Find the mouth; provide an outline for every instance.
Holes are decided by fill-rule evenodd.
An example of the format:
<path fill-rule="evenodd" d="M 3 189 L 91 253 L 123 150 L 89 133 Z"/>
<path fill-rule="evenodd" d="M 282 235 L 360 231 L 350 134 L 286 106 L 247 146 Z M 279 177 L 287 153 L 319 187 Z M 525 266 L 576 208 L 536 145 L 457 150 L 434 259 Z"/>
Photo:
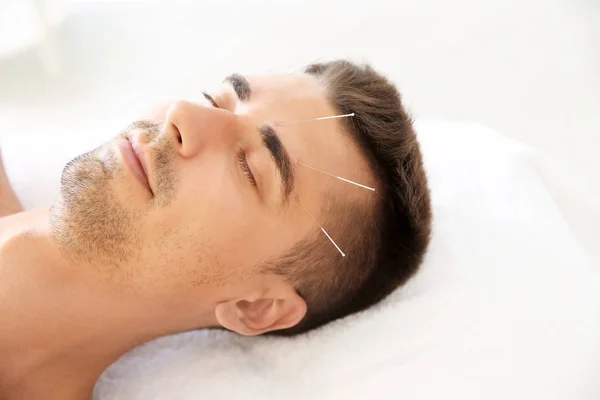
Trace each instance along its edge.
<path fill-rule="evenodd" d="M 134 144 L 127 138 L 119 142 L 119 147 L 125 162 L 133 174 L 142 185 L 153 195 L 154 194 L 150 186 L 145 166 L 144 167 L 143 153 L 140 148 L 136 149 Z"/>

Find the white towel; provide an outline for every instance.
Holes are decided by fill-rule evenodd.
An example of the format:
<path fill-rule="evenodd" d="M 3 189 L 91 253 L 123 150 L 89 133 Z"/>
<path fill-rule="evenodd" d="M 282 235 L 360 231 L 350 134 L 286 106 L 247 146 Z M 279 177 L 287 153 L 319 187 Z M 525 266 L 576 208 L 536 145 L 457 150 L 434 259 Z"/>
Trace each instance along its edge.
<path fill-rule="evenodd" d="M 197 331 L 161 338 L 132 350 L 104 372 L 94 390 L 94 400 L 300 399 L 545 399 L 600 399 L 600 207 L 573 183 L 574 176 L 564 176 L 556 164 L 528 148 L 479 125 L 438 122 L 418 122 L 417 127 L 431 186 L 435 226 L 430 250 L 417 276 L 374 308 L 333 323 L 321 329 L 293 338 L 249 338 L 223 331 Z M 16 192 L 27 208 L 50 204 L 57 194 L 61 168 L 70 158 L 99 144 L 107 135 L 55 137 L 46 132 L 29 152 L 24 151 L 30 141 L 9 136 L 2 145 L 7 170 Z"/>

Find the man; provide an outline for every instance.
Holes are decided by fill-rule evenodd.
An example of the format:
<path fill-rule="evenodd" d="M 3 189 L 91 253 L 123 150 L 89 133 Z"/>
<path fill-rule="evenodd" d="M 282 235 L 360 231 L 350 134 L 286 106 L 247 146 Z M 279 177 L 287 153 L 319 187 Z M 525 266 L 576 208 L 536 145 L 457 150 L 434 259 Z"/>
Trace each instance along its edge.
<path fill-rule="evenodd" d="M 172 102 L 134 124 L 106 144 L 69 162 L 62 173 L 60 197 L 51 208 L 20 212 L 0 220 L 0 398 L 89 399 L 95 382 L 104 369 L 132 347 L 161 336 L 206 327 L 223 327 L 247 336 L 268 333 L 297 334 L 373 305 L 411 277 L 421 261 L 429 239 L 431 214 L 426 179 L 416 138 L 395 87 L 369 67 L 337 61 L 309 66 L 303 73 L 246 77 L 235 74 L 226 79 L 219 93 L 199 94 L 197 102 Z M 368 190 L 328 175 L 332 174 L 375 189 Z M 320 120 L 315 118 L 354 113 L 354 117 Z"/>

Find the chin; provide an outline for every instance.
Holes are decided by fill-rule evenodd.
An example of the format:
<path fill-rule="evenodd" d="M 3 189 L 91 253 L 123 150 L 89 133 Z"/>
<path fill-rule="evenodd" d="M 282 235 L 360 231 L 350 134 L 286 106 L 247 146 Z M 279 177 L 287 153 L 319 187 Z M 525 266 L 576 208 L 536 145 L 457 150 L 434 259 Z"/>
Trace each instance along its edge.
<path fill-rule="evenodd" d="M 94 264 L 115 266 L 134 256 L 135 242 L 140 235 L 139 229 L 141 212 L 130 209 L 130 203 L 125 203 L 121 200 L 130 198 L 129 193 L 124 193 L 126 184 L 121 185 L 119 180 L 113 178 L 118 170 L 112 168 L 112 164 L 107 164 L 97 157 L 99 148 L 76 157 L 65 166 L 61 179 L 60 194 L 58 200 L 50 209 L 49 220 L 53 239 L 65 254 L 76 260 Z"/>

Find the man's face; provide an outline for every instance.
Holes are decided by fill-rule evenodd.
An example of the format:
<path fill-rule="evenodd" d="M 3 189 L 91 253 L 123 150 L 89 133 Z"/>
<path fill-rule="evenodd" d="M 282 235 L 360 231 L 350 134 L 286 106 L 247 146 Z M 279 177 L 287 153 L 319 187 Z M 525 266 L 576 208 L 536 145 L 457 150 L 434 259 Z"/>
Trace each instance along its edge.
<path fill-rule="evenodd" d="M 163 105 L 102 146 L 71 161 L 63 171 L 61 197 L 50 213 L 54 238 L 71 257 L 94 265 L 114 279 L 131 287 L 156 291 L 189 291 L 199 286 L 242 290 L 260 282 L 257 266 L 290 250 L 296 243 L 312 234 L 318 240 L 327 240 L 306 210 L 319 222 L 327 219 L 322 210 L 326 200 L 364 199 L 363 190 L 298 164 L 298 162 L 363 183 L 373 183 L 373 179 L 362 156 L 334 119 L 277 126 L 282 123 L 335 115 L 335 111 L 327 101 L 324 87 L 313 77 L 305 74 L 240 77 L 225 80 L 219 92 L 210 93 L 218 108 L 200 92 L 194 102 L 180 101 Z M 135 147 L 146 173 L 149 188 L 139 180 L 127 161 L 127 140 Z M 344 239 L 330 230 L 330 234 L 343 250 Z M 338 253 L 332 244 L 330 252 Z"/>

